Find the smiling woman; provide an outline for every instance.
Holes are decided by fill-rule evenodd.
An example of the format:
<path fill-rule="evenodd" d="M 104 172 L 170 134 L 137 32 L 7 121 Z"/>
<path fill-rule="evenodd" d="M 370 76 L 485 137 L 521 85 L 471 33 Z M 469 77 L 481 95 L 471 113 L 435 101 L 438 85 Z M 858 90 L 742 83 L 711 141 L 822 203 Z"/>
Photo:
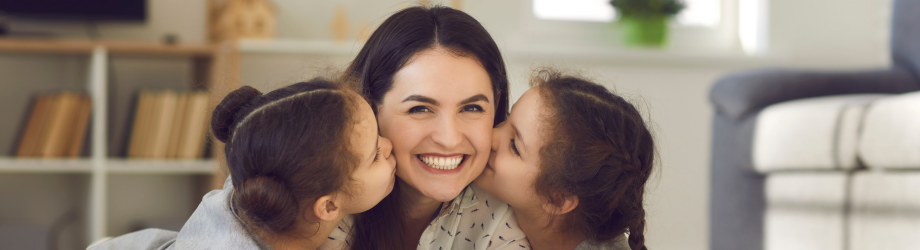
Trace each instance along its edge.
<path fill-rule="evenodd" d="M 506 119 L 508 110 L 508 83 L 504 62 L 496 44 L 483 26 L 466 13 L 446 7 L 414 7 L 402 10 L 389 17 L 372 35 L 349 67 L 348 72 L 363 85 L 365 94 L 375 107 L 381 135 L 391 139 L 397 164 L 397 180 L 393 192 L 376 207 L 349 220 L 330 237 L 322 249 L 492 249 L 529 247 L 509 205 L 470 184 L 482 171 L 488 161 L 492 128 Z"/>

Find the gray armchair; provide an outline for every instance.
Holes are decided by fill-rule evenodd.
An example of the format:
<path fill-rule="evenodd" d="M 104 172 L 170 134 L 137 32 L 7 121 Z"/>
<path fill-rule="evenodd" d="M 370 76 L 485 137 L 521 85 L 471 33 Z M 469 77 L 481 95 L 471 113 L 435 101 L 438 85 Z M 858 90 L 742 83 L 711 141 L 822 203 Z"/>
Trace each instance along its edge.
<path fill-rule="evenodd" d="M 897 94 L 920 90 L 920 0 L 895 0 L 892 26 L 891 49 L 893 64 L 892 68 L 851 72 L 817 72 L 781 69 L 758 70 L 736 73 L 723 77 L 711 88 L 710 99 L 714 106 L 712 154 L 711 163 L 710 242 L 712 250 L 764 250 L 765 175 L 755 171 L 752 162 L 752 148 L 757 114 L 767 106 L 782 102 L 812 97 L 864 93 L 880 93 Z"/>

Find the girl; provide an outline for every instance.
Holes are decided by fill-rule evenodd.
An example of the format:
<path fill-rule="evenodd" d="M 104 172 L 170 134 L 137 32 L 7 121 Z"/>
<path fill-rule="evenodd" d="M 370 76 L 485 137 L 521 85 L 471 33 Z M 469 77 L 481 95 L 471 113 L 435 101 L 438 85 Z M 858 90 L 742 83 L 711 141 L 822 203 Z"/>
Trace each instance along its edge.
<path fill-rule="evenodd" d="M 388 139 L 378 136 L 376 120 L 368 103 L 356 92 L 324 80 L 315 79 L 309 82 L 298 83 L 263 95 L 256 89 L 246 86 L 232 92 L 216 107 L 210 124 L 215 138 L 226 143 L 225 150 L 230 177 L 222 190 L 214 190 L 207 195 L 179 233 L 162 230 L 145 230 L 109 240 L 97 248 L 104 249 L 135 249 L 139 248 L 172 249 L 315 249 L 324 242 L 345 216 L 369 210 L 392 190 L 394 183 L 395 160 L 391 155 L 391 144 Z"/>
<path fill-rule="evenodd" d="M 374 32 L 348 68 L 348 74 L 359 80 L 367 96 L 374 105 L 382 136 L 392 139 L 397 166 L 397 179 L 394 191 L 377 206 L 342 225 L 343 231 L 334 231 L 332 238 L 339 239 L 350 237 L 351 241 L 331 240 L 322 249 L 370 249 L 393 250 L 418 249 L 448 250 L 453 249 L 521 249 L 528 245 L 508 205 L 470 183 L 483 171 L 489 157 L 492 127 L 506 119 L 508 108 L 508 83 L 504 62 L 496 44 L 484 27 L 467 13 L 447 7 L 409 7 L 388 17 Z"/>
<path fill-rule="evenodd" d="M 531 83 L 532 88 L 525 92 L 515 104 L 507 121 L 495 128 L 493 135 L 492 152 L 488 165 L 474 183 L 512 205 L 517 218 L 533 249 L 591 249 L 644 250 L 645 213 L 643 207 L 644 187 L 653 169 L 655 153 L 652 137 L 639 113 L 633 105 L 599 85 L 577 78 L 546 70 L 538 73 Z"/>

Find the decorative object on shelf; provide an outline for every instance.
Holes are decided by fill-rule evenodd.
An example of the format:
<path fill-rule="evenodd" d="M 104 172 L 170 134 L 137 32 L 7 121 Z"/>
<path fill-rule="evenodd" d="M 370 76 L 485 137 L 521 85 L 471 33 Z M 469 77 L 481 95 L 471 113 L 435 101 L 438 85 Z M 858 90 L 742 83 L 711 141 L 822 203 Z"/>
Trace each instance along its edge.
<path fill-rule="evenodd" d="M 91 108 L 91 101 L 87 95 L 68 92 L 57 94 L 47 94 L 36 97 L 33 103 L 30 115 L 21 133 L 16 155 L 18 157 L 62 158 L 62 157 L 75 158 L 79 156 L 82 151 L 88 127 Z"/>
<path fill-rule="evenodd" d="M 269 39 L 274 37 L 276 25 L 276 7 L 268 0 L 208 0 L 210 15 L 210 28 L 209 33 L 212 42 L 219 42 L 227 40 L 233 40 L 241 38 L 256 38 Z"/>
<path fill-rule="evenodd" d="M 330 24 L 334 40 L 338 42 L 342 42 L 346 41 L 350 25 L 348 19 L 347 10 L 344 6 L 340 5 L 336 7 L 332 20 Z"/>
<path fill-rule="evenodd" d="M 685 7 L 682 1 L 678 0 L 611 0 L 610 3 L 617 11 L 619 15 L 618 24 L 622 30 L 625 43 L 630 46 L 657 47 L 662 47 L 667 43 L 668 37 L 668 20 L 678 13 Z"/>
<path fill-rule="evenodd" d="M 173 159 L 192 159 L 202 157 L 205 145 L 208 120 L 209 116 L 207 112 L 208 96 L 206 92 L 195 92 L 179 93 L 172 91 L 155 92 L 151 91 L 143 91 L 139 94 L 134 117 L 134 121 L 128 148 L 128 157 L 134 158 Z"/>

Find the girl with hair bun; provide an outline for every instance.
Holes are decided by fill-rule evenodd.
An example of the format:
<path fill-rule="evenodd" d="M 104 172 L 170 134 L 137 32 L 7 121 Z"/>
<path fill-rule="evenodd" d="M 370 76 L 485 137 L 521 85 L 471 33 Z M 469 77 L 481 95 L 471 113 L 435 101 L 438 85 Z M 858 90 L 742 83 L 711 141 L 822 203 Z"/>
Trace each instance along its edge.
<path fill-rule="evenodd" d="M 567 76 L 551 70 L 541 70 L 531 82 L 532 88 L 526 91 L 515 104 L 508 120 L 494 129 L 491 156 L 488 165 L 474 183 L 513 206 L 518 221 L 533 249 L 587 249 L 646 250 L 644 234 L 646 224 L 643 197 L 646 183 L 653 169 L 656 154 L 652 137 L 641 115 L 633 105 L 599 85 L 573 76 Z"/>
<path fill-rule="evenodd" d="M 207 194 L 197 209 L 179 232 L 155 229 L 142 230 L 104 242 L 93 249 L 317 249 L 337 227 L 344 217 L 368 210 L 382 200 L 394 186 L 395 160 L 391 155 L 392 146 L 389 140 L 378 135 L 376 119 L 370 106 L 356 91 L 326 80 L 315 79 L 308 82 L 298 83 L 264 94 L 247 85 L 230 93 L 215 109 L 210 123 L 214 137 L 226 144 L 225 150 L 230 177 L 222 190 L 214 190 Z"/>

